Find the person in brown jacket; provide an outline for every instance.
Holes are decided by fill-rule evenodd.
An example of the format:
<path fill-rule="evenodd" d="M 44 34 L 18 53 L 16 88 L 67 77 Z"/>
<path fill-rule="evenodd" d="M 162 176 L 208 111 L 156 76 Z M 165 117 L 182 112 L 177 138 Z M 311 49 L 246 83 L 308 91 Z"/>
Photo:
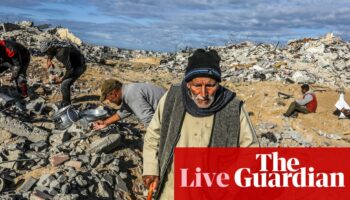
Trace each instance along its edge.
<path fill-rule="evenodd" d="M 221 79 L 220 58 L 215 50 L 206 51 L 202 49 L 198 49 L 189 57 L 184 79 L 181 85 L 175 85 L 161 98 L 156 111 L 149 125 L 144 139 L 143 156 L 143 177 L 144 183 L 147 188 L 152 184 L 158 189 L 154 199 L 170 200 L 174 199 L 174 176 L 173 155 L 175 147 L 259 147 L 259 145 L 254 128 L 244 107 L 244 103 L 236 97 L 235 93 L 220 85 Z"/>

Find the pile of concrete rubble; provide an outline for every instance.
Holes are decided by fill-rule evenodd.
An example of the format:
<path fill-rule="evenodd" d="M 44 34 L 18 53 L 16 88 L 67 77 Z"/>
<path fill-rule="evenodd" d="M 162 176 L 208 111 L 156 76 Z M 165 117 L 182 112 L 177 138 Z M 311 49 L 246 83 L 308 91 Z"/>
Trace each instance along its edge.
<path fill-rule="evenodd" d="M 333 36 L 333 34 L 328 34 L 327 36 L 319 38 L 308 38 L 300 40 L 290 41 L 286 46 L 282 46 L 270 44 L 257 44 L 250 42 L 246 42 L 219 47 L 209 47 L 207 48 L 217 50 L 222 59 L 223 76 L 226 80 L 234 82 L 274 80 L 301 83 L 315 83 L 327 85 L 335 87 L 350 86 L 350 78 L 346 75 L 350 70 L 350 43 Z M 163 60 L 159 69 L 176 73 L 183 72 L 187 62 L 187 58 L 194 49 L 186 49 L 186 50 L 178 52 L 165 60 Z"/>
<path fill-rule="evenodd" d="M 0 114 L 0 187 L 1 199 L 77 199 L 83 197 L 87 199 L 138 199 L 134 186 L 141 196 L 144 189 L 136 175 L 141 173 L 142 160 L 141 156 L 142 138 L 141 134 L 129 124 L 120 124 L 101 131 L 89 131 L 81 119 L 67 130 L 49 129 L 55 125 L 49 119 L 52 110 L 48 109 L 33 119 L 30 114 L 38 107 L 39 101 L 34 101 L 37 106 L 27 105 L 24 112 L 13 106 Z M 90 107 L 94 105 L 84 105 Z"/>
<path fill-rule="evenodd" d="M 128 60 L 139 57 L 162 57 L 169 54 L 150 51 L 140 50 L 130 50 L 126 49 L 109 47 L 105 46 L 99 46 L 88 44 L 83 42 L 66 28 L 58 27 L 51 28 L 47 24 L 35 26 L 33 22 L 27 21 L 23 21 L 15 23 L 4 23 L 0 24 L 0 39 L 14 39 L 28 47 L 33 55 L 40 55 L 40 42 L 47 39 L 54 37 L 62 40 L 66 40 L 70 42 L 80 49 L 86 58 L 88 62 L 103 63 L 107 60 L 112 59 L 119 59 Z"/>

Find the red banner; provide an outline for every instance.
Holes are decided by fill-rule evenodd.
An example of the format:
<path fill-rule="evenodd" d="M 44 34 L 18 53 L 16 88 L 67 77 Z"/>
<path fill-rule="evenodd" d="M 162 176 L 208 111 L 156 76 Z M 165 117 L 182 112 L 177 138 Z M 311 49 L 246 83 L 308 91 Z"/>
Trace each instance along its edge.
<path fill-rule="evenodd" d="M 350 199 L 350 148 L 176 148 L 175 153 L 175 200 L 210 200 L 233 199 L 246 200 L 273 199 L 294 200 L 299 199 L 308 200 L 315 199 L 320 200 L 327 199 Z"/>

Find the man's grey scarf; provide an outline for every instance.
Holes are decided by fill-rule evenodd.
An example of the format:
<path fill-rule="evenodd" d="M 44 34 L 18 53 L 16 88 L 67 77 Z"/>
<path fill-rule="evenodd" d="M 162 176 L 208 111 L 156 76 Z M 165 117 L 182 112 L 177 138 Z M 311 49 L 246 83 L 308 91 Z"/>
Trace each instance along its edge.
<path fill-rule="evenodd" d="M 191 91 L 187 88 L 187 84 L 184 80 L 181 85 L 183 102 L 186 112 L 190 113 L 192 116 L 199 117 L 204 117 L 212 115 L 219 111 L 227 105 L 236 95 L 236 94 L 225 88 L 221 86 L 220 86 L 215 95 L 214 101 L 210 107 L 208 108 L 199 108 L 191 97 Z"/>

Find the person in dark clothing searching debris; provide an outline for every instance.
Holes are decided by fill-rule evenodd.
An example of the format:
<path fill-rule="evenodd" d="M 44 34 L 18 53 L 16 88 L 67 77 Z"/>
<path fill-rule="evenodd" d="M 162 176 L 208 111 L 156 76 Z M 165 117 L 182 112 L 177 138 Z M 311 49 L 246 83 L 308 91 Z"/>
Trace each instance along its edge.
<path fill-rule="evenodd" d="M 30 53 L 28 49 L 22 45 L 12 40 L 0 40 L 0 73 L 4 72 L 9 69 L 11 70 L 12 74 L 10 80 L 11 82 L 15 81 L 17 89 L 20 94 L 24 98 L 28 96 L 27 89 L 26 74 L 30 61 Z"/>
<path fill-rule="evenodd" d="M 282 114 L 286 117 L 297 116 L 297 112 L 300 112 L 306 114 L 311 113 L 315 113 L 317 108 L 317 99 L 315 93 L 311 92 L 308 84 L 303 84 L 301 87 L 301 91 L 303 95 L 303 99 L 292 102 L 288 109 L 286 113 Z"/>
<path fill-rule="evenodd" d="M 52 62 L 52 60 L 54 57 L 64 65 L 66 72 L 63 77 L 55 77 L 53 81 L 56 84 L 61 84 L 62 100 L 59 107 L 63 107 L 67 106 L 71 104 L 71 94 L 70 89 L 74 82 L 85 72 L 86 68 L 85 59 L 81 52 L 80 52 L 78 48 L 68 42 L 63 41 L 59 41 L 55 39 L 44 41 L 41 45 L 41 52 L 48 55 L 47 64 L 47 69 L 53 68 L 55 67 Z"/>

